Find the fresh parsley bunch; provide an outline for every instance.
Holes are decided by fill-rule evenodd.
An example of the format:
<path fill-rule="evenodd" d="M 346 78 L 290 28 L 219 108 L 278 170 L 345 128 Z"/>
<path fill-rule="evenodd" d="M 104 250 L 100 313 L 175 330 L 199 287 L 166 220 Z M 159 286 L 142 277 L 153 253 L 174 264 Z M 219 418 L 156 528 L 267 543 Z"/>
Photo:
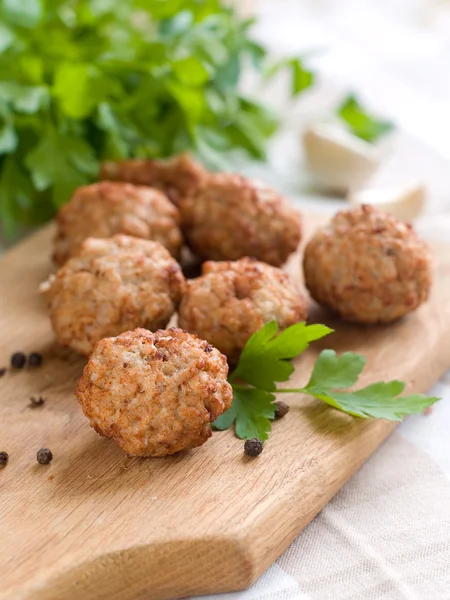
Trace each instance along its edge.
<path fill-rule="evenodd" d="M 266 140 L 276 130 L 277 122 L 270 110 L 242 94 L 239 88 L 243 66 L 252 66 L 264 73 L 288 68 L 291 72 L 293 93 L 297 93 L 312 84 L 313 76 L 297 59 L 284 60 L 275 67 L 267 65 L 266 50 L 250 36 L 251 20 L 242 20 L 219 0 L 0 0 L 0 219 L 5 229 L 12 230 L 18 222 L 45 221 L 68 199 L 75 188 L 92 180 L 97 174 L 99 161 L 105 158 L 162 157 L 187 149 L 194 150 L 202 158 L 219 163 L 228 152 L 239 150 L 257 158 L 264 158 Z"/>
<path fill-rule="evenodd" d="M 355 391 L 344 391 L 356 383 L 367 361 L 361 354 L 347 352 L 337 357 L 335 350 L 324 350 L 319 354 L 308 382 L 304 387 L 295 389 L 277 388 L 277 383 L 287 381 L 294 371 L 291 360 L 305 350 L 310 343 L 332 333 L 331 329 L 323 325 L 298 323 L 279 333 L 276 321 L 267 324 L 249 339 L 242 353 L 238 364 L 229 377 L 233 390 L 233 400 L 231 408 L 218 418 L 213 425 L 220 430 L 228 429 L 234 423 L 237 436 L 242 439 L 258 438 L 263 441 L 267 440 L 275 410 L 275 393 L 299 393 L 312 396 L 339 410 L 356 417 L 385 419 L 398 422 L 404 416 L 420 412 L 440 399 L 419 394 L 400 396 L 406 386 L 403 381 L 378 382 Z"/>

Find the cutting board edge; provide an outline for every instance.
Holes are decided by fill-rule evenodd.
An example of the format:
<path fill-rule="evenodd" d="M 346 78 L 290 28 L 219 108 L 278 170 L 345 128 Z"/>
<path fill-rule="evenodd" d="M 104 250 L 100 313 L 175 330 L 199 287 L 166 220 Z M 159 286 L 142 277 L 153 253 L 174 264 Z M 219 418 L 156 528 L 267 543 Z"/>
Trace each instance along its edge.
<path fill-rule="evenodd" d="M 67 600 L 123 600 L 123 579 L 131 572 L 133 576 L 129 598 L 168 600 L 187 596 L 213 594 L 244 590 L 251 586 L 261 574 L 249 550 L 248 540 L 245 535 L 236 536 L 234 531 L 227 536 L 214 536 L 209 539 L 173 539 L 162 542 L 119 550 L 97 557 L 93 560 L 80 563 L 74 568 L 70 568 L 38 586 L 34 585 L 26 590 L 10 589 L 4 600 L 59 600 L 63 597 Z M 219 557 L 211 566 L 211 556 Z M 137 578 L 135 573 L 142 573 L 143 577 Z M 164 581 L 160 579 L 164 571 Z M 187 578 L 182 578 L 185 571 Z M 232 579 L 228 576 L 232 573 Z"/>

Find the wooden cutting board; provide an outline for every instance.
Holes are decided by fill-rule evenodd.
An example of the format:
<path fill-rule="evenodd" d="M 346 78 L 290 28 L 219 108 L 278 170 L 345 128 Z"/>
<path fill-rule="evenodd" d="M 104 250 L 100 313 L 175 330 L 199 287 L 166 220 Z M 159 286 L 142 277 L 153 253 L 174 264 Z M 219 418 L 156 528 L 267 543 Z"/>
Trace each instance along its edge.
<path fill-rule="evenodd" d="M 394 429 L 392 423 L 354 419 L 301 395 L 286 396 L 293 409 L 276 424 L 261 456 L 255 460 L 243 456 L 243 443 L 229 431 L 216 433 L 210 442 L 193 451 L 163 459 L 129 459 L 113 442 L 100 437 L 91 429 L 72 392 L 86 360 L 55 345 L 47 317 L 45 302 L 35 291 L 50 271 L 51 228 L 46 228 L 5 255 L 0 262 L 0 366 L 6 365 L 13 350 L 38 351 L 45 355 L 42 368 L 8 373 L 0 379 L 0 449 L 10 453 L 10 463 L 0 474 L 0 563 L 2 568 L 0 597 L 10 600 L 96 600 L 159 599 L 244 589 L 260 576 Z M 436 282 L 430 302 L 405 320 L 388 327 L 359 327 L 343 324 L 313 309 L 313 318 L 333 326 L 337 332 L 299 358 L 289 388 L 305 383 L 316 355 L 323 347 L 363 352 L 369 360 L 361 383 L 398 378 L 408 381 L 408 392 L 426 392 L 450 365 L 450 246 L 436 247 Z M 53 464 L 44 467 L 36 463 L 36 451 L 43 446 L 53 449 Z M 32 409 L 27 407 L 30 395 L 45 397 L 45 406 Z M 294 255 L 287 268 L 300 278 L 300 258 Z M 309 229 L 318 222 L 311 217 L 306 221 Z"/>

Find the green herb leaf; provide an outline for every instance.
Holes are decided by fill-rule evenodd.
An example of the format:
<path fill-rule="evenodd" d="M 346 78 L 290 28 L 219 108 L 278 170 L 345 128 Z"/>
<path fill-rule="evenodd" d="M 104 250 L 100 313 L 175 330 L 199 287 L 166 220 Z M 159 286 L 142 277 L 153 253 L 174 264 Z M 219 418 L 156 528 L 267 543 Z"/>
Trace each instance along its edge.
<path fill-rule="evenodd" d="M 64 114 L 73 119 L 82 119 L 88 116 L 91 112 L 95 104 L 95 99 L 91 94 L 91 67 L 87 64 L 80 63 L 62 62 L 55 71 L 53 93 L 55 97 L 59 100 L 60 106 Z"/>
<path fill-rule="evenodd" d="M 28 210 L 33 201 L 35 193 L 31 184 L 25 173 L 19 169 L 16 161 L 12 157 L 7 157 L 3 163 L 0 178 L 0 187 L 1 191 L 0 198 L 0 219 L 3 231 L 10 235 L 14 230 L 15 222 L 20 219 L 21 213 Z"/>
<path fill-rule="evenodd" d="M 353 134 L 369 142 L 374 142 L 394 129 L 394 124 L 390 121 L 379 119 L 367 112 L 355 95 L 350 94 L 342 103 L 338 108 L 338 115 L 347 125 Z"/>
<path fill-rule="evenodd" d="M 18 140 L 17 135 L 12 122 L 11 119 L 6 119 L 0 129 L 0 154 L 6 154 L 14 150 L 17 146 Z"/>
<path fill-rule="evenodd" d="M 0 23 L 0 53 L 7 49 L 13 42 L 15 37 L 12 31 L 5 25 Z"/>
<path fill-rule="evenodd" d="M 305 387 L 305 391 L 315 392 L 320 393 L 320 390 L 335 389 L 341 389 L 350 387 L 356 383 L 366 363 L 366 359 L 362 355 L 349 352 L 344 353 L 338 357 L 335 351 L 327 349 L 321 352 L 316 362 L 310 379 L 308 383 Z"/>
<path fill-rule="evenodd" d="M 48 101 L 48 89 L 44 86 L 27 86 L 15 83 L 16 82 L 0 82 L 0 96 L 5 103 L 20 113 L 32 114 L 38 111 Z"/>
<path fill-rule="evenodd" d="M 240 378 L 257 388 L 269 391 L 275 391 L 277 382 L 288 380 L 294 369 L 291 359 L 304 351 L 312 341 L 322 338 L 333 331 L 324 325 L 308 325 L 301 323 L 290 326 L 278 335 L 278 324 L 274 321 L 265 325 L 249 339 L 242 353 L 238 364 L 235 370 L 231 375 L 232 379 Z"/>
<path fill-rule="evenodd" d="M 74 190 L 88 181 L 88 175 L 94 175 L 98 170 L 98 165 L 93 156 L 91 148 L 81 139 L 60 133 L 49 123 L 40 142 L 27 156 L 26 165 L 30 170 L 35 187 L 39 190 L 44 190 L 53 185 L 53 200 L 54 206 L 58 207 L 67 202 Z"/>
<path fill-rule="evenodd" d="M 362 355 L 349 352 L 337 356 L 335 350 L 323 350 L 318 357 L 306 387 L 296 389 L 276 388 L 276 382 L 288 380 L 294 369 L 291 359 L 305 350 L 311 342 L 329 334 L 332 330 L 323 325 L 296 324 L 279 333 L 276 322 L 270 322 L 264 326 L 248 340 L 236 368 L 229 377 L 234 395 L 231 408 L 214 422 L 215 429 L 227 429 L 235 423 L 236 435 L 243 439 L 258 438 L 265 441 L 271 428 L 270 421 L 274 416 L 274 393 L 291 393 L 308 394 L 347 414 L 363 418 L 380 418 L 399 422 L 404 416 L 419 413 L 440 399 L 419 394 L 400 397 L 406 385 L 402 381 L 378 382 L 356 391 L 339 391 L 355 384 L 367 361 Z M 238 378 L 245 383 L 236 383 Z"/>
<path fill-rule="evenodd" d="M 264 160 L 267 140 L 276 130 L 278 122 L 273 113 L 250 98 L 243 98 L 239 90 L 243 66 L 264 70 L 267 52 L 251 36 L 252 20 L 241 20 L 231 8 L 219 0 L 132 0 L 93 0 L 75 3 L 70 0 L 0 0 L 0 151 L 15 173 L 20 173 L 29 203 L 18 211 L 10 201 L 3 204 L 2 216 L 9 224 L 47 218 L 69 197 L 74 187 L 91 181 L 96 175 L 98 162 L 107 158 L 136 157 L 164 157 L 183 150 L 199 151 L 218 166 L 237 151 Z M 306 85 L 301 66 L 286 59 L 279 66 L 292 74 L 297 92 Z M 5 161 L 0 161 L 0 179 L 4 168 Z"/>
<path fill-rule="evenodd" d="M 379 382 L 353 392 L 337 392 L 329 391 L 323 394 L 308 392 L 332 406 L 351 415 L 363 418 L 387 419 L 393 421 L 401 421 L 404 416 L 421 412 L 439 400 L 439 398 L 422 395 L 399 396 L 405 388 L 404 382 L 398 381 L 389 382 Z"/>
<path fill-rule="evenodd" d="M 241 439 L 248 439 L 257 438 L 263 441 L 268 440 L 268 434 L 271 430 L 271 419 L 273 419 L 276 407 L 274 403 L 275 397 L 274 395 L 263 390 L 251 388 L 233 388 L 234 395 L 231 408 L 218 418 L 214 424 L 215 428 L 220 430 L 227 429 L 235 422 L 235 429 L 237 437 Z"/>
<path fill-rule="evenodd" d="M 26 28 L 32 28 L 37 25 L 42 16 L 43 8 L 40 0 L 3 0 L 2 7 L 2 12 L 7 21 L 11 24 Z"/>
<path fill-rule="evenodd" d="M 314 72 L 306 68 L 303 63 L 301 59 L 294 59 L 290 61 L 290 65 L 292 70 L 292 95 L 296 96 L 303 91 L 307 89 L 313 85 L 315 81 L 315 76 Z"/>
<path fill-rule="evenodd" d="M 282 70 L 286 68 L 291 71 L 291 93 L 295 98 L 298 94 L 312 86 L 315 82 L 315 76 L 314 72 L 306 67 L 303 57 L 298 58 L 282 59 L 269 67 L 266 71 L 266 77 L 270 79 L 276 75 Z"/>
<path fill-rule="evenodd" d="M 173 70 L 178 80 L 190 86 L 199 86 L 205 83 L 209 78 L 209 71 L 199 59 L 192 56 L 190 56 L 172 63 Z"/>

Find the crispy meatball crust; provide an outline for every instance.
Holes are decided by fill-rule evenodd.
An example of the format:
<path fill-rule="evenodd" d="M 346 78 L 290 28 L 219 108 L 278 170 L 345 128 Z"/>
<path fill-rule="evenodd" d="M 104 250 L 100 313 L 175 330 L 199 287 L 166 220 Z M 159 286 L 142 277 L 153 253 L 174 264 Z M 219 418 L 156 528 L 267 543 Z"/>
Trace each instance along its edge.
<path fill-rule="evenodd" d="M 209 177 L 196 195 L 183 199 L 180 205 L 185 236 L 193 252 L 201 258 L 212 260 L 236 260 L 245 256 L 249 256 L 276 266 L 281 266 L 296 249 L 301 239 L 301 224 L 299 214 L 285 199 L 272 189 L 236 174 L 221 173 Z"/>
<path fill-rule="evenodd" d="M 166 160 L 145 160 L 135 159 L 123 161 L 109 161 L 101 164 L 100 177 L 102 179 L 125 181 L 158 188 L 162 190 L 177 207 L 183 197 L 194 194 L 208 174 L 202 165 L 193 159 L 189 154 L 184 153 Z"/>
<path fill-rule="evenodd" d="M 419 305 L 427 300 L 431 284 L 431 256 L 427 245 L 416 234 L 409 225 L 399 222 L 392 216 L 367 205 L 363 205 L 350 210 L 339 212 L 328 226 L 317 231 L 306 247 L 304 257 L 304 270 L 306 286 L 316 301 L 340 315 L 343 319 L 362 324 L 389 323 L 416 309 Z"/>
<path fill-rule="evenodd" d="M 130 455 L 160 457 L 202 445 L 212 435 L 211 423 L 232 405 L 232 389 L 227 381 L 228 367 L 225 357 L 208 343 L 180 329 L 160 330 L 152 333 L 142 328 L 123 333 L 119 337 L 102 339 L 96 346 L 79 382 L 75 392 L 85 414 L 90 420 L 91 426 L 101 435 L 112 438 Z"/>
<path fill-rule="evenodd" d="M 288 274 L 278 268 L 247 258 L 243 258 L 235 262 L 204 262 L 202 276 L 189 281 L 179 309 L 179 326 L 205 339 L 227 355 L 231 363 L 235 363 L 249 338 L 265 324 L 275 320 L 282 329 L 307 318 L 307 301 Z"/>
<path fill-rule="evenodd" d="M 160 243 L 121 235 L 108 239 L 89 238 L 82 243 L 78 256 L 71 258 L 49 281 L 47 290 L 51 321 L 57 340 L 84 355 L 89 355 L 98 340 L 141 326 L 153 330 L 166 326 L 179 303 L 185 283 L 180 266 Z"/>
<path fill-rule="evenodd" d="M 57 233 L 55 241 L 54 261 L 61 265 L 69 258 L 77 253 L 82 241 L 88 237 L 107 238 L 118 233 L 130 235 L 140 238 L 158 241 L 175 257 L 179 255 L 182 243 L 179 212 L 161 191 L 147 187 L 139 186 L 121 182 L 102 181 L 94 184 L 79 188 L 68 203 L 61 208 L 57 216 Z"/>

